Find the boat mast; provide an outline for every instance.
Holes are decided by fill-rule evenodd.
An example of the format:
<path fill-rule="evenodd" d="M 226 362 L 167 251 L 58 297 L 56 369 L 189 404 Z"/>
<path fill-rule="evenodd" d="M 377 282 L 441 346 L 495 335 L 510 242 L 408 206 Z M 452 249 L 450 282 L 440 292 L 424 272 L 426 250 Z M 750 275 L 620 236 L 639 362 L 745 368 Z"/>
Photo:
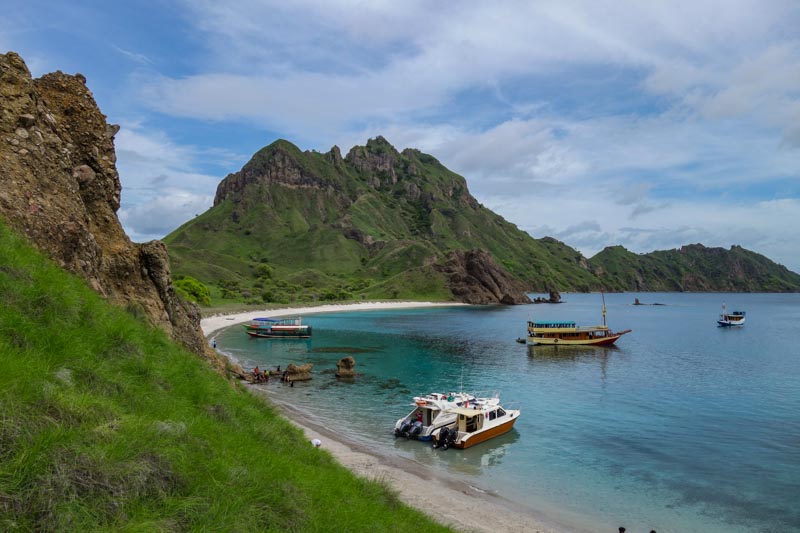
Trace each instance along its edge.
<path fill-rule="evenodd" d="M 603 326 L 606 326 L 606 309 L 604 296 L 604 292 L 602 291 L 601 290 L 602 302 L 603 302 L 602 307 Z"/>

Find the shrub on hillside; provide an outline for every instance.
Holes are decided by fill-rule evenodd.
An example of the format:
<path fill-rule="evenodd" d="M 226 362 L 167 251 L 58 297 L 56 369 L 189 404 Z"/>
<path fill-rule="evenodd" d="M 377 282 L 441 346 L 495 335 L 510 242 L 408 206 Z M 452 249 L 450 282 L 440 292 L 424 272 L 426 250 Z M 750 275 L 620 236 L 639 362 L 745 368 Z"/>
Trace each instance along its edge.
<path fill-rule="evenodd" d="M 186 299 L 197 303 L 201 305 L 210 305 L 210 291 L 203 283 L 189 276 L 186 276 L 181 279 L 175 281 L 175 286 L 178 292 Z"/>

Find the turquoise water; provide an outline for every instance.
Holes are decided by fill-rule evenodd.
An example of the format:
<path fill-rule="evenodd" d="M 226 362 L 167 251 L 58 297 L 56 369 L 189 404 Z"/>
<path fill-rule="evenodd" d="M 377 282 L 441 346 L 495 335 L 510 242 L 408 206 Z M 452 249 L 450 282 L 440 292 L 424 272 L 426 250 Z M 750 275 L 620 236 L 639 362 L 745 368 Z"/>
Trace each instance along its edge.
<path fill-rule="evenodd" d="M 347 433 L 354 439 L 416 461 L 517 502 L 572 530 L 613 531 L 622 524 L 630 531 L 688 532 L 800 531 L 800 294 L 606 294 L 609 325 L 614 329 L 634 329 L 611 348 L 527 347 L 514 341 L 525 333 L 526 320 L 573 320 L 584 326 L 601 323 L 599 294 L 567 294 L 565 304 L 504 307 L 462 307 L 308 315 L 305 321 L 315 328 L 311 340 L 248 339 L 240 326 L 218 333 L 218 347 L 247 367 L 314 362 L 314 380 L 290 387 L 270 382 L 268 389 L 302 410 L 313 421 Z M 416 441 L 395 440 L 390 431 L 396 419 L 410 412 L 411 395 L 462 389 L 468 392 L 500 393 L 503 404 L 523 410 L 513 432 L 470 449 L 441 451 Z M 724 300 L 729 310 L 747 310 L 747 324 L 740 328 L 718 328 L 715 321 Z M 361 375 L 353 381 L 337 381 L 333 375 L 337 359 L 352 354 Z M 631 306 L 637 295 L 642 302 L 667 304 L 663 306 Z"/>

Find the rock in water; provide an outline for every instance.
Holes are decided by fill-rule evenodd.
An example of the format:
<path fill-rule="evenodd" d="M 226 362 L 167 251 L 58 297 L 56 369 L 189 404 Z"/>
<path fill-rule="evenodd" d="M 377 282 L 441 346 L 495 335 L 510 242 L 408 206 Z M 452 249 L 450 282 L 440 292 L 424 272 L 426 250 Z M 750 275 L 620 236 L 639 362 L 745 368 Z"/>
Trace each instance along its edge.
<path fill-rule="evenodd" d="M 296 365 L 292 363 L 287 366 L 284 380 L 288 382 L 312 380 L 311 372 L 314 364 L 309 363 L 301 365 Z"/>
<path fill-rule="evenodd" d="M 354 377 L 357 373 L 354 371 L 355 361 L 352 356 L 348 356 L 341 359 L 337 362 L 337 368 L 336 377 Z"/>

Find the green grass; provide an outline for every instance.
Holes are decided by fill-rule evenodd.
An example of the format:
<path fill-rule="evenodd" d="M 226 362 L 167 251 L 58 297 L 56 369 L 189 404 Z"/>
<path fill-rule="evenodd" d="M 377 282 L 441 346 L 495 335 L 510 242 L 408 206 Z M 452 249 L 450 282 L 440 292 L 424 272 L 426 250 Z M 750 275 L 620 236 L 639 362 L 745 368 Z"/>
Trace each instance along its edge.
<path fill-rule="evenodd" d="M 209 369 L 201 359 L 171 342 L 164 334 L 103 301 L 80 280 L 61 271 L 0 224 L 0 530 L 37 531 L 183 531 L 404 531 L 410 526 L 427 531 L 446 530 L 404 504 L 385 485 L 356 478 L 323 451 L 311 447 L 300 432 L 259 399 Z"/>

